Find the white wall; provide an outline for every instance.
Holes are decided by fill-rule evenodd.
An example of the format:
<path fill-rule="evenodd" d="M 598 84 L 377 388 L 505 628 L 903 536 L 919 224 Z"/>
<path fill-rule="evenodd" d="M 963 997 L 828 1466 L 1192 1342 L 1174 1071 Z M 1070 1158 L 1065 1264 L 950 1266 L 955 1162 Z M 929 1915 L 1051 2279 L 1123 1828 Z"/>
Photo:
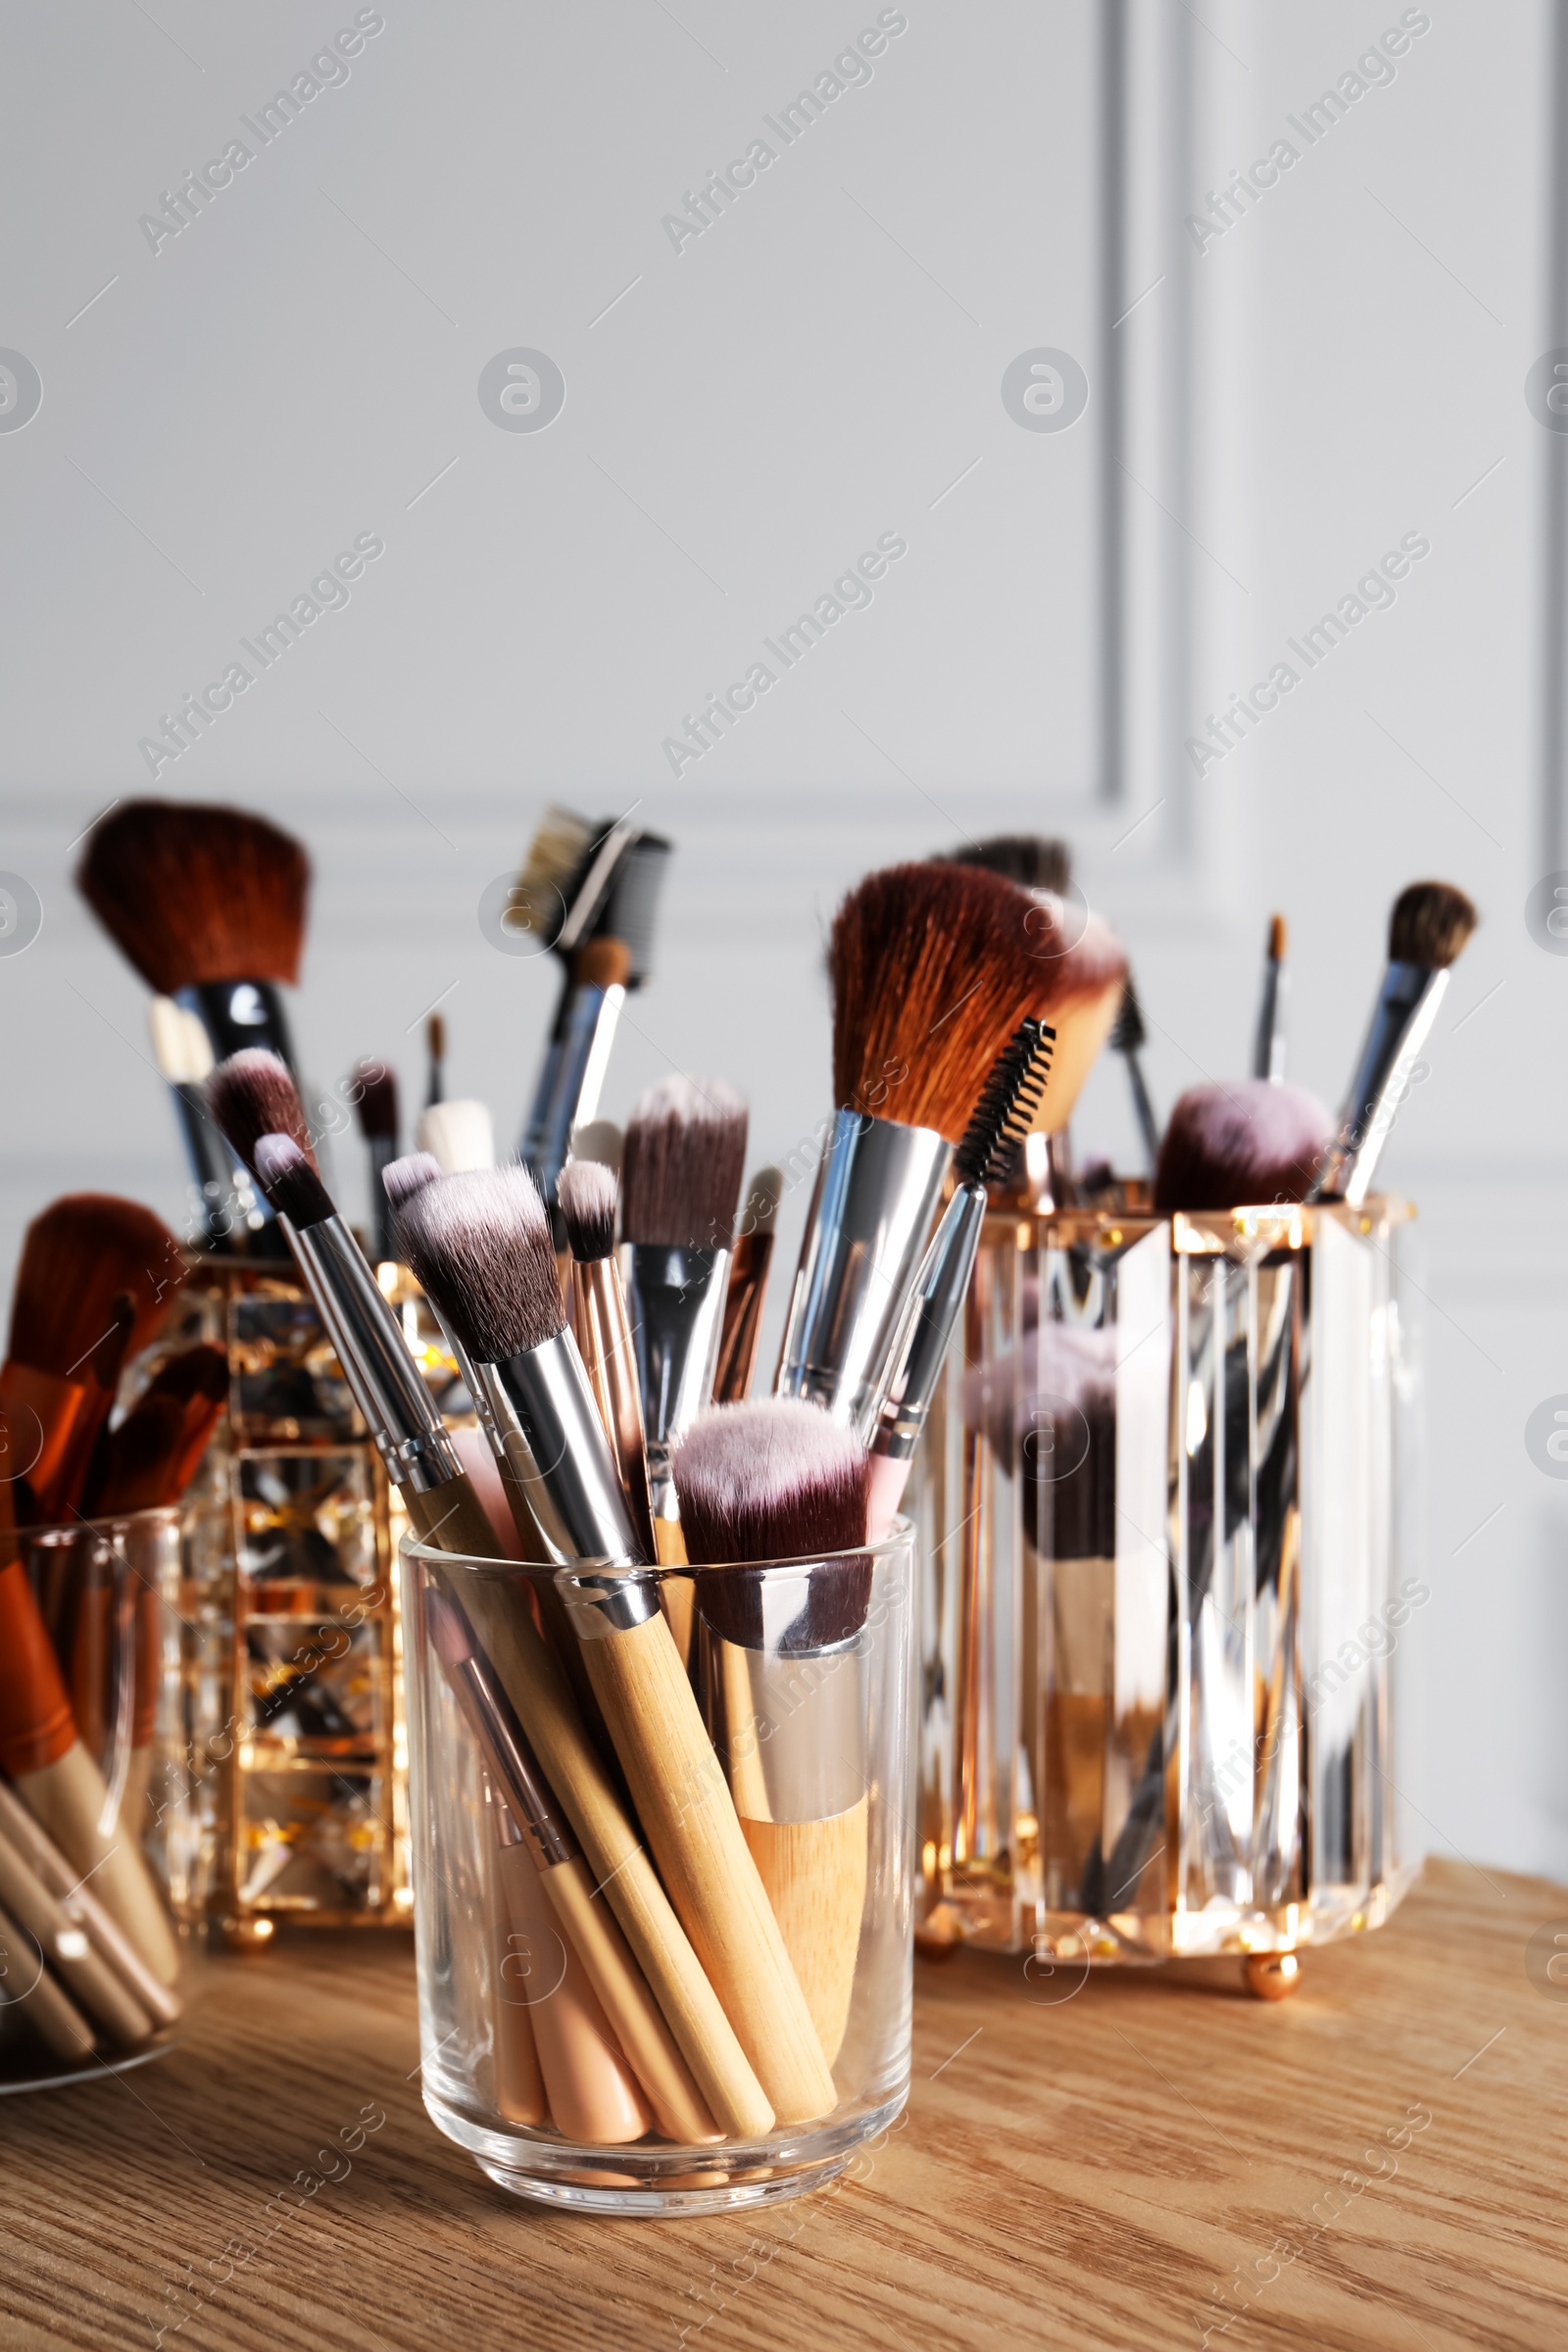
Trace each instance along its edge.
<path fill-rule="evenodd" d="M 1200 254 L 1181 222 L 1229 168 L 1250 163 L 1401 13 L 1343 5 L 1127 10 L 1135 131 L 1116 281 L 1137 309 L 1110 326 L 1091 13 L 1000 0 L 983 13 L 909 0 L 906 30 L 706 235 L 674 252 L 660 219 L 879 15 L 874 5 L 422 8 L 386 0 L 384 32 L 183 233 L 151 252 L 137 217 L 230 138 L 356 10 L 291 0 L 250 17 L 166 0 L 148 16 L 105 3 L 12 14 L 0 182 L 12 228 L 0 337 L 40 370 L 43 407 L 0 447 L 8 565 L 3 865 L 41 895 L 42 936 L 0 967 L 10 1102 L 0 1195 L 8 1265 L 27 1214 L 60 1189 L 103 1183 L 180 1210 L 176 1136 L 145 1054 L 143 992 L 71 893 L 69 845 L 106 802 L 153 787 L 137 742 L 363 530 L 387 553 L 156 785 L 268 808 L 310 843 L 318 878 L 297 1037 L 319 1081 L 374 1050 L 419 1083 L 419 1014 L 446 990 L 453 1090 L 482 1092 L 515 1133 L 554 974 L 493 953 L 475 921 L 483 886 L 514 863 L 545 800 L 643 811 L 677 841 L 657 983 L 630 1008 L 605 1108 L 672 1064 L 733 1075 L 752 1092 L 755 1157 L 786 1152 L 829 1096 L 820 932 L 840 891 L 868 864 L 1006 825 L 1072 831 L 1087 892 L 1130 937 L 1152 1028 L 1155 1094 L 1244 1066 L 1265 913 L 1290 913 L 1295 956 L 1293 1074 L 1334 1099 L 1347 1079 L 1396 888 L 1429 871 L 1463 882 L 1486 913 L 1386 1167 L 1423 1204 L 1432 1406 L 1429 1516 L 1434 1602 L 1409 1633 L 1424 1690 L 1408 1772 L 1434 1845 L 1568 1877 L 1560 1558 L 1565 1495 L 1524 1453 L 1528 1412 L 1568 1383 L 1556 1029 L 1568 969 L 1527 937 L 1523 902 L 1554 852 L 1537 733 L 1547 446 L 1522 393 L 1546 326 L 1546 11 L 1436 2 L 1430 30 L 1240 224 Z M 1196 778 L 1182 740 L 1408 531 L 1432 554 L 1245 745 Z M 717 749 L 672 777 L 661 741 L 884 531 L 909 553 Z M 1098 797 L 1106 357 L 1124 383 L 1129 760 L 1118 799 Z M 1003 368 L 1035 345 L 1078 354 L 1092 378 L 1088 413 L 1062 434 L 1022 432 L 1001 404 Z M 501 432 L 478 406 L 480 368 L 512 346 L 543 348 L 564 372 L 566 406 L 544 433 Z M 1091 1082 L 1079 1148 L 1132 1148 L 1115 1069 Z M 351 1207 L 364 1192 L 353 1147 L 338 1157 Z"/>

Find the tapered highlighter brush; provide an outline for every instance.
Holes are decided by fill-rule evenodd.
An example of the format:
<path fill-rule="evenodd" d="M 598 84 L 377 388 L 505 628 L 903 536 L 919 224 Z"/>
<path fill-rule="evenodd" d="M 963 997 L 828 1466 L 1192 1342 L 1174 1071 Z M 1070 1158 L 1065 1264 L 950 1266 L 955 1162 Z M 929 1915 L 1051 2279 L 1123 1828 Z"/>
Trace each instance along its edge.
<path fill-rule="evenodd" d="M 146 800 L 122 804 L 104 817 L 88 836 L 76 872 L 77 887 L 122 953 L 155 992 L 200 1021 L 214 1056 L 220 1059 L 246 1047 L 267 1048 L 292 1066 L 293 1054 L 279 987 L 297 982 L 310 884 L 309 860 L 302 845 L 262 817 L 229 808 Z M 246 1202 L 234 1238 L 251 1253 L 265 1255 L 274 1245 L 265 1212 Z M 181 1102 L 179 1109 L 194 1180 L 204 1193 L 214 1174 Z"/>
<path fill-rule="evenodd" d="M 360 1130 L 368 1148 L 369 1198 L 374 1232 L 375 1263 L 388 1262 L 396 1253 L 392 1233 L 392 1213 L 382 1181 L 384 1170 L 398 1155 L 398 1092 L 396 1076 L 388 1063 L 378 1059 L 364 1059 L 355 1067 L 351 1091 Z"/>
<path fill-rule="evenodd" d="M 584 1725 L 565 1677 L 517 1595 L 474 1578 L 465 1595 L 468 1614 L 555 1789 L 716 2123 L 729 2137 L 755 2138 L 770 2130 L 775 2116 Z M 277 1209 L 297 1253 L 297 1263 L 340 1355 L 346 1379 L 420 1540 L 449 1552 L 500 1559 L 504 1551 L 403 1338 L 396 1316 L 300 1147 L 284 1134 L 264 1154 Z M 213 1110 L 232 1142 L 253 1123 L 258 1090 L 254 1076 L 227 1081 L 215 1071 Z M 248 1164 L 259 1177 L 260 1138 Z"/>
<path fill-rule="evenodd" d="M 961 865 L 932 862 L 895 867 L 869 876 L 846 900 L 834 919 L 829 950 L 836 1118 L 831 1143 L 818 1172 L 786 1321 L 776 1391 L 817 1401 L 865 1441 L 873 1429 L 893 1372 L 903 1317 L 940 1201 L 952 1155 L 998 1054 L 1023 1019 L 1040 1016 L 1059 980 L 1061 957 L 1040 961 L 1030 924 L 1043 912 L 1036 901 L 1000 875 Z"/>
<path fill-rule="evenodd" d="M 736 1228 L 712 1392 L 715 1402 L 740 1402 L 750 1395 L 773 1250 L 775 1218 L 784 1184 L 783 1170 L 769 1164 L 755 1172 L 748 1185 Z"/>
<path fill-rule="evenodd" d="M 1165 1131 L 1155 1174 L 1153 1204 L 1156 1213 L 1215 1211 L 1306 1200 L 1334 1125 L 1325 1106 L 1306 1090 L 1281 1082 L 1254 1079 L 1229 1085 L 1206 1083 L 1191 1089 L 1178 1099 Z"/>
<path fill-rule="evenodd" d="M 713 1409 L 700 1419 L 676 1450 L 675 1467 L 697 1588 L 699 1681 L 716 1722 L 737 1811 L 831 2066 L 843 2041 L 853 1990 L 867 1875 L 866 1706 L 860 1638 L 869 1605 L 872 1566 L 864 1552 L 868 1466 L 863 1446 L 816 1406 L 798 1399 L 769 1398 Z M 748 1578 L 734 1563 L 798 1562 L 798 1573 Z"/>
<path fill-rule="evenodd" d="M 457 1604 L 432 1592 L 424 1599 L 428 1632 L 485 1759 L 487 1771 L 519 1831 L 531 1866 L 563 1936 L 582 1966 L 619 2051 L 643 2089 L 664 2137 L 683 2143 L 700 2143 L 719 2136 L 612 1914 L 596 1902 L 595 1889 L 566 1818 L 548 1787 L 521 1726 L 493 1669 L 479 1653 L 470 1628 Z M 592 2142 L 594 2131 L 568 2132 L 551 2079 L 551 2048 L 541 2033 L 539 2050 L 557 2123 L 571 2135 Z"/>
<path fill-rule="evenodd" d="M 1284 1083 L 1287 1062 L 1288 923 L 1282 914 L 1271 915 L 1265 957 L 1262 990 L 1251 1075 L 1255 1079 Z"/>
<path fill-rule="evenodd" d="M 612 1449 L 631 1520 L 646 1557 L 657 1557 L 636 1360 L 614 1250 L 617 1187 L 614 1171 L 601 1164 L 571 1160 L 561 1169 L 557 1196 L 571 1255 L 572 1325 L 602 1422 Z"/>
<path fill-rule="evenodd" d="M 1055 1032 L 1046 1023 L 1031 1018 L 1023 1022 L 995 1064 L 953 1160 L 956 1188 L 916 1278 L 897 1373 L 877 1423 L 871 1446 L 866 1532 L 871 1541 L 880 1541 L 895 1518 L 969 1281 L 987 1209 L 988 1187 L 998 1181 L 1017 1146 L 1038 1119 L 1052 1065 Z"/>
<path fill-rule="evenodd" d="M 1467 944 L 1480 918 L 1474 906 L 1459 889 L 1439 881 L 1410 884 L 1395 903 L 1390 921 L 1389 961 L 1339 1127 L 1309 1197 L 1342 1199 L 1353 1207 L 1365 1199 L 1385 1144 L 1447 987 L 1450 968 Z"/>
<path fill-rule="evenodd" d="M 1160 1132 L 1143 1072 L 1141 1056 L 1148 1036 L 1133 977 L 1129 970 L 1109 1040 L 1110 1048 L 1124 1058 L 1135 1117 L 1152 1178 L 1159 1157 Z"/>
<path fill-rule="evenodd" d="M 514 1432 L 528 1454 L 529 1499 L 562 1566 L 591 1562 L 569 1581 L 571 1612 L 589 1674 L 635 1806 L 676 1911 L 779 2122 L 803 2122 L 829 2112 L 837 2096 L 809 2015 L 651 1579 L 633 1573 L 645 1563 L 579 1352 L 564 1321 L 548 1212 L 526 1169 L 447 1178 L 415 1194 L 399 1214 L 407 1261 L 476 1366 L 481 1416 L 504 1462 Z"/>
<path fill-rule="evenodd" d="M 621 1223 L 626 1251 L 626 1298 L 645 1421 L 648 1463 L 658 1558 L 666 1565 L 684 1561 L 670 1462 L 674 1446 L 711 1398 L 726 1300 L 736 1205 L 744 1170 L 748 1118 L 744 1099 L 720 1081 L 670 1077 L 641 1096 L 627 1123 L 621 1173 Z"/>

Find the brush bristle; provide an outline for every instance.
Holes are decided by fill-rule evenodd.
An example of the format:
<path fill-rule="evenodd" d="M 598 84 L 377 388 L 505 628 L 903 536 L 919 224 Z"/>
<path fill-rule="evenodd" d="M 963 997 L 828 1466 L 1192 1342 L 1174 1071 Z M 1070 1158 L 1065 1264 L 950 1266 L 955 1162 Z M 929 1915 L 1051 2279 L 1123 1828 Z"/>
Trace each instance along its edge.
<path fill-rule="evenodd" d="M 605 1165 L 618 1174 L 623 1154 L 623 1137 L 621 1129 L 613 1121 L 596 1120 L 573 1126 L 570 1141 L 570 1156 L 579 1161 L 593 1161 Z"/>
<path fill-rule="evenodd" d="M 1063 897 L 1071 887 L 1071 852 L 1065 841 L 1039 836 L 1005 833 L 945 853 L 943 861 L 991 871 L 1024 889 L 1048 891 Z"/>
<path fill-rule="evenodd" d="M 431 1153 L 421 1152 L 406 1155 L 389 1163 L 382 1171 L 382 1183 L 385 1194 L 395 1213 L 417 1192 L 430 1183 L 439 1180 L 443 1173 L 440 1163 Z"/>
<path fill-rule="evenodd" d="M 82 1193 L 59 1199 L 30 1222 L 24 1235 L 16 1279 L 11 1317 L 9 1353 L 33 1368 L 81 1381 L 93 1352 L 123 1324 L 122 1300 L 128 1299 L 133 1316 L 122 1342 L 123 1353 L 143 1347 L 162 1323 L 186 1272 L 177 1239 L 152 1210 L 119 1197 Z"/>
<path fill-rule="evenodd" d="M 1048 1083 L 1054 1030 L 1037 1019 L 1025 1020 L 997 1059 L 955 1155 L 954 1168 L 958 1183 L 983 1187 L 1000 1182 L 1029 1132 Z"/>
<path fill-rule="evenodd" d="M 739 1231 L 753 1237 L 771 1233 L 784 1187 L 784 1171 L 775 1165 L 767 1164 L 755 1171 L 748 1183 L 739 1223 Z"/>
<path fill-rule="evenodd" d="M 1463 951 L 1480 919 L 1474 904 L 1457 888 L 1439 881 L 1412 884 L 1400 893 L 1390 914 L 1389 960 L 1435 969 L 1447 968 Z"/>
<path fill-rule="evenodd" d="M 503 1170 L 463 1172 L 423 1187 L 404 1203 L 396 1220 L 406 1261 L 463 1346 L 476 1361 L 498 1363 L 557 1337 L 565 1324 L 549 1216 L 533 1177 L 519 1165 Z"/>
<path fill-rule="evenodd" d="M 1134 982 L 1130 971 L 1124 985 L 1120 1004 L 1109 1042 L 1113 1050 L 1124 1054 L 1141 1051 L 1146 1042 L 1147 1031 Z"/>
<path fill-rule="evenodd" d="M 496 1160 L 493 1124 L 488 1105 L 474 1099 L 446 1100 L 427 1107 L 417 1121 L 416 1133 L 416 1150 L 435 1157 L 446 1175 L 492 1169 Z"/>
<path fill-rule="evenodd" d="M 932 861 L 890 868 L 867 877 L 843 904 L 834 919 L 828 958 L 833 999 L 834 1083 L 836 1102 L 959 1140 L 997 1057 L 1025 1017 L 1053 1018 L 1068 1000 L 1101 991 L 1125 968 L 1125 957 L 1103 925 L 1092 924 L 1070 949 L 1049 903 L 981 868 Z"/>
<path fill-rule="evenodd" d="M 1333 1130 L 1326 1107 L 1303 1088 L 1262 1080 L 1248 1080 L 1231 1085 L 1203 1084 L 1189 1090 L 1176 1102 L 1162 1141 L 1154 1186 L 1155 1212 L 1223 1210 L 1304 1200 Z"/>
<path fill-rule="evenodd" d="M 230 1146 L 251 1172 L 255 1174 L 254 1151 L 259 1138 L 270 1133 L 290 1135 L 314 1168 L 316 1164 L 305 1114 L 293 1076 L 279 1056 L 263 1049 L 247 1049 L 215 1067 L 207 1081 L 205 1095 L 209 1111 Z"/>
<path fill-rule="evenodd" d="M 675 1451 L 673 1471 L 687 1554 L 693 1565 L 805 1559 L 856 1548 L 864 1543 L 869 1464 L 863 1446 L 816 1405 L 798 1398 L 773 1397 L 712 1408 L 698 1420 Z"/>
<path fill-rule="evenodd" d="M 360 1091 L 356 1108 L 361 1134 L 368 1141 L 397 1139 L 399 1103 L 396 1076 L 390 1066 L 380 1059 L 364 1059 L 357 1065 L 353 1081 Z"/>
<path fill-rule="evenodd" d="M 631 991 L 642 987 L 651 975 L 659 906 L 672 845 L 658 834 L 643 833 L 630 843 L 616 865 L 604 905 L 593 926 L 596 940 L 620 942 L 626 952 L 627 966 L 624 984 Z"/>
<path fill-rule="evenodd" d="M 220 1402 L 227 1396 L 229 1377 L 226 1349 L 210 1343 L 200 1343 L 178 1352 L 164 1362 L 144 1394 L 170 1396 L 183 1403 L 198 1396 Z"/>
<path fill-rule="evenodd" d="M 732 1242 L 737 1199 L 744 1171 L 749 1111 L 742 1097 L 722 1082 L 674 1076 L 660 1082 L 637 1101 L 626 1128 L 621 1175 L 623 1238 L 636 1246 L 728 1248 Z"/>
<path fill-rule="evenodd" d="M 534 832 L 501 919 L 505 928 L 536 936 L 543 945 L 552 945 L 559 935 L 568 909 L 575 885 L 602 828 L 562 806 L 549 805 Z"/>
<path fill-rule="evenodd" d="M 286 1218 L 301 1232 L 325 1221 L 335 1213 L 333 1202 L 313 1162 L 292 1136 L 276 1133 L 258 1137 L 254 1149 L 253 1173 L 275 1211 Z"/>
<path fill-rule="evenodd" d="M 237 809 L 147 800 L 126 803 L 104 817 L 90 834 L 75 875 L 78 888 L 123 954 L 153 989 L 166 996 L 196 982 L 297 980 L 310 878 L 309 859 L 300 844 L 265 819 Z"/>
<path fill-rule="evenodd" d="M 427 1048 L 430 1058 L 437 1063 L 444 1059 L 446 1038 L 444 1016 L 437 1012 L 432 1012 L 428 1017 L 426 1023 Z"/>
<path fill-rule="evenodd" d="M 617 1184 L 614 1170 L 598 1162 L 572 1160 L 564 1164 L 558 1181 L 557 1196 L 573 1260 L 592 1263 L 610 1256 L 613 1249 Z"/>
<path fill-rule="evenodd" d="M 1288 922 L 1284 914 L 1276 913 L 1271 916 L 1270 921 L 1267 955 L 1271 961 L 1283 963 L 1288 956 Z"/>

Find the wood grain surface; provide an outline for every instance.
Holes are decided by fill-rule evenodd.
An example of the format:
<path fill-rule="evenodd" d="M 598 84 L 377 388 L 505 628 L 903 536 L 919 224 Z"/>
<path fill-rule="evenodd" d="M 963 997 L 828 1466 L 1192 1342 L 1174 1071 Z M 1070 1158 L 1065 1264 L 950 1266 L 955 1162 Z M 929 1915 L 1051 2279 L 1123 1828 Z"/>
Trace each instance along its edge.
<path fill-rule="evenodd" d="M 917 1969 L 913 2085 L 906 2121 L 837 2189 L 759 2213 L 665 2223 L 598 2222 L 544 2213 L 508 2199 L 428 2124 L 420 2105 L 411 1947 L 394 1936 L 297 1938 L 257 1958 L 213 1960 L 185 2046 L 129 2077 L 0 2101 L 0 2339 L 7 2348 L 172 2346 L 322 2352 L 702 2345 L 704 2352 L 780 2352 L 785 2347 L 1194 2347 L 1364 2348 L 1560 2347 L 1568 2343 L 1568 2261 L 1563 2240 L 1568 2008 L 1526 1977 L 1526 1944 L 1544 1924 L 1568 1929 L 1568 1889 L 1436 1862 L 1386 1932 L 1305 1958 L 1301 1990 L 1279 2006 L 1242 1997 L 1235 1967 L 1096 1977 L 1084 1986 L 979 1954 Z M 363 2111 L 386 2120 L 268 2240 L 267 2202 L 330 2143 L 352 2142 Z M 1221 2301 L 1242 2264 L 1251 2284 Z"/>

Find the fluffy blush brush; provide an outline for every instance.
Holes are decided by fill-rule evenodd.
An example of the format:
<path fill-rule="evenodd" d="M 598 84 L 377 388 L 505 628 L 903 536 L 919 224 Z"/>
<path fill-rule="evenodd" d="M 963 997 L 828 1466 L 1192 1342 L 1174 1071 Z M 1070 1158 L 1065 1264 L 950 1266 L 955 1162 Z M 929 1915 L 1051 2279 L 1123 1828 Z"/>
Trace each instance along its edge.
<path fill-rule="evenodd" d="M 1215 1211 L 1306 1200 L 1332 1129 L 1330 1114 L 1316 1097 L 1296 1086 L 1268 1080 L 1250 1080 L 1229 1085 L 1208 1083 L 1188 1090 L 1175 1103 L 1163 1139 L 1156 1170 L 1153 1203 L 1156 1213 Z"/>
<path fill-rule="evenodd" d="M 847 2023 L 865 1893 L 867 1845 L 862 1633 L 871 1593 L 872 1561 L 864 1549 L 869 1465 L 860 1443 L 813 1404 L 787 1397 L 715 1408 L 697 1423 L 676 1451 L 675 1470 L 699 1610 L 698 1676 L 719 1738 L 738 1813 L 830 2064 L 838 2054 Z M 749 1575 L 744 1563 L 795 1563 Z"/>

